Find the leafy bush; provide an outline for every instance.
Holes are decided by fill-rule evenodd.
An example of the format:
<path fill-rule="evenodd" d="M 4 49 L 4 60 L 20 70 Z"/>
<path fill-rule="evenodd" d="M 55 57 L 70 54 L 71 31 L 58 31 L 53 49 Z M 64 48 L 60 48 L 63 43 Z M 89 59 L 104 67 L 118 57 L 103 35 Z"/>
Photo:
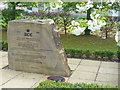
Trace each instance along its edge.
<path fill-rule="evenodd" d="M 2 27 L 3 30 L 7 30 L 7 27 L 8 27 L 8 21 L 10 21 L 13 20 L 18 17 L 20 16 L 20 13 L 23 13 L 23 11 L 22 10 L 16 10 L 16 12 L 15 15 L 14 14 L 13 12 L 15 12 L 14 10 L 11 9 L 4 9 L 2 10 L 2 19 L 0 23 Z M 16 16 L 15 16 L 16 15 Z"/>
<path fill-rule="evenodd" d="M 75 54 L 76 56 L 81 58 L 84 54 L 82 50 L 75 50 Z"/>
<path fill-rule="evenodd" d="M 119 60 L 120 63 L 120 51 L 117 51 L 117 56 Z"/>
<path fill-rule="evenodd" d="M 114 52 L 108 51 L 105 52 L 107 58 L 110 60 L 112 60 L 114 55 Z"/>
<path fill-rule="evenodd" d="M 68 49 L 68 51 L 71 57 L 74 57 L 75 55 L 75 50 L 73 49 Z"/>
<path fill-rule="evenodd" d="M 115 90 L 118 90 L 118 87 L 117 86 L 110 86 L 110 85 L 100 85 L 96 83 L 88 84 L 87 83 L 75 83 L 75 84 L 69 83 L 69 82 L 55 82 L 55 81 L 43 81 L 39 83 L 39 85 L 35 88 L 35 90 L 38 90 L 39 88 L 49 88 L 50 89 L 51 88 L 52 90 L 55 89 L 56 90 L 55 88 L 81 88 L 81 90 L 89 90 L 90 87 L 92 89 L 92 88 L 102 88 L 102 90 L 104 90 L 104 88 L 114 88 Z M 100 90 L 101 90 L 101 89 Z M 105 90 L 106 90 L 106 89 Z"/>
<path fill-rule="evenodd" d="M 84 53 L 84 54 L 88 59 L 92 54 L 89 50 L 85 50 Z"/>
<path fill-rule="evenodd" d="M 0 50 L 2 50 L 7 51 L 8 49 L 8 43 L 3 41 L 1 42 L 0 43 Z"/>
<path fill-rule="evenodd" d="M 102 60 L 106 55 L 105 51 L 99 51 L 99 55 L 101 58 Z"/>
<path fill-rule="evenodd" d="M 86 58 L 90 58 L 92 56 L 92 59 L 94 57 L 95 59 L 98 59 L 99 58 L 99 59 L 101 58 L 103 60 L 103 58 L 105 58 L 112 61 L 112 59 L 114 59 L 114 57 L 116 58 L 116 57 L 120 60 L 120 52 L 118 51 L 118 52 L 112 52 L 112 51 L 90 51 L 90 50 L 69 49 L 67 48 L 67 49 L 65 49 L 65 52 L 66 52 L 67 56 L 74 57 L 77 56 L 77 58 L 82 58 L 84 54 Z M 99 57 L 100 57 L 100 58 Z"/>
<path fill-rule="evenodd" d="M 99 51 L 95 51 L 94 50 L 93 55 L 95 58 L 95 59 L 99 59 L 98 58 L 100 54 Z"/>

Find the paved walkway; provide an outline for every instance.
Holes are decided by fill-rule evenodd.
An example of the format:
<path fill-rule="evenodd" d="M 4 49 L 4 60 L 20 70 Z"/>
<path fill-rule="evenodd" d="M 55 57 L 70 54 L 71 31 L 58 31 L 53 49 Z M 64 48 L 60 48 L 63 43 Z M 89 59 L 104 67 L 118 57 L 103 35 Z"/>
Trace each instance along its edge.
<path fill-rule="evenodd" d="M 69 80 L 66 81 L 73 83 L 80 82 L 94 83 L 105 84 L 115 85 L 120 86 L 120 83 L 118 83 L 118 77 L 120 74 L 120 67 L 117 66 L 120 66 L 120 63 L 112 62 L 98 61 L 90 60 L 80 59 L 68 58 L 68 63 L 71 69 L 72 71 L 73 69 L 72 75 L 69 77 L 65 77 Z M 11 70 L 6 68 L 2 68 L 8 65 L 7 52 L 4 52 L 0 51 L 0 88 L 32 88 L 38 85 L 39 82 L 45 80 L 45 77 L 48 76 L 48 75 L 32 73 L 28 73 L 24 72 Z"/>

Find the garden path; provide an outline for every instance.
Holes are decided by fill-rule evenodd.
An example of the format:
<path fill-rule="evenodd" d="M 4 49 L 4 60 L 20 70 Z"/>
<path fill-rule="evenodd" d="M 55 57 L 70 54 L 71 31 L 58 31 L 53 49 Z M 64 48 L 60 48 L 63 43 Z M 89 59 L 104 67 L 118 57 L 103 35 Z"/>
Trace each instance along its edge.
<path fill-rule="evenodd" d="M 114 62 L 108 62 L 102 61 L 90 60 L 82 59 L 68 58 L 68 63 L 72 72 L 71 76 L 70 77 L 66 77 L 68 82 L 74 83 L 78 82 L 95 83 L 104 84 L 108 84 L 113 85 L 120 86 L 120 83 L 118 83 L 118 77 L 120 74 L 120 63 Z M 38 85 L 41 81 L 45 80 L 46 76 L 48 76 L 48 75 L 32 73 L 28 73 L 20 71 L 15 71 L 10 69 L 6 67 L 8 64 L 8 57 L 7 59 L 8 53 L 6 52 L 0 51 L 0 88 L 32 88 Z"/>

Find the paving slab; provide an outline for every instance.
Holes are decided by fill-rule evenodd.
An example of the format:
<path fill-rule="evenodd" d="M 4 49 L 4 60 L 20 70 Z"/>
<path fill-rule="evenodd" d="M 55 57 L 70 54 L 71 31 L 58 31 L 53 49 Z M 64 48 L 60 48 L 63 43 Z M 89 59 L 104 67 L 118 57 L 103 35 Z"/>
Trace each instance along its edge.
<path fill-rule="evenodd" d="M 8 52 L 2 51 L 0 51 L 0 57 L 7 57 L 8 56 Z"/>
<path fill-rule="evenodd" d="M 120 75 L 112 74 L 98 74 L 96 81 L 109 82 L 118 82 L 118 76 Z"/>
<path fill-rule="evenodd" d="M 81 59 L 72 58 L 68 58 L 68 64 L 72 64 L 77 65 L 81 62 Z"/>
<path fill-rule="evenodd" d="M 97 61 L 92 60 L 78 59 L 72 58 L 68 58 L 68 65 L 69 65 L 71 70 L 74 70 L 71 72 L 73 72 L 71 76 L 65 78 L 68 78 L 68 82 L 74 83 L 79 82 L 79 83 L 83 82 L 90 83 L 108 84 L 113 85 L 117 85 L 118 87 L 118 76 L 120 76 L 120 67 L 118 67 L 120 64 L 120 63 L 114 62 Z M 50 75 L 47 75 L 33 73 L 26 73 L 21 71 L 17 71 L 9 69 L 1 69 L 5 66 L 8 65 L 8 61 L 7 56 L 8 56 L 7 52 L 1 52 L 0 50 L 0 88 L 4 87 L 7 88 L 25 88 L 32 88 L 37 86 L 41 81 L 45 80 L 45 77 Z"/>
<path fill-rule="evenodd" d="M 108 68 L 100 67 L 99 73 L 106 74 L 120 74 L 120 69 L 114 68 Z"/>
<path fill-rule="evenodd" d="M 7 88 L 28 88 L 32 87 L 35 83 L 39 81 L 43 81 L 45 78 L 44 79 L 44 75 L 40 74 L 28 73 L 27 73 L 22 73 L 22 74 L 16 77 L 8 82 L 4 85 L 3 84 L 3 89 L 4 87 Z"/>
<path fill-rule="evenodd" d="M 79 65 L 76 70 L 76 71 L 80 71 L 89 72 L 97 73 L 97 72 L 99 68 L 99 66 L 91 66 L 87 65 L 89 66 L 83 65 Z"/>
<path fill-rule="evenodd" d="M 77 71 L 73 72 L 73 73 L 70 77 L 69 79 L 73 78 L 74 79 L 87 80 L 94 81 L 96 76 L 96 73 L 86 72 L 80 71 Z"/>
<path fill-rule="evenodd" d="M 116 86 L 120 86 L 118 82 L 107 82 L 98 81 L 94 82 L 97 83 L 101 85 L 111 85 Z"/>
<path fill-rule="evenodd" d="M 6 66 L 8 65 L 8 58 L 6 57 L 1 57 L 0 60 L 0 69 L 1 69 Z"/>
<path fill-rule="evenodd" d="M 120 63 L 114 62 L 102 62 L 101 65 L 101 67 L 106 68 L 117 68 L 118 69 L 119 68 L 120 69 L 119 65 L 120 67 Z"/>
<path fill-rule="evenodd" d="M 2 85 L 6 83 L 17 76 L 21 74 L 22 72 L 12 70 L 8 69 L 4 69 L 0 70 L 0 75 L 2 75 L 2 79 L 0 83 L 0 85 Z"/>
<path fill-rule="evenodd" d="M 88 83 L 89 84 L 94 83 L 94 81 L 86 80 L 78 79 L 74 78 L 70 78 L 68 81 L 68 82 L 73 83 Z"/>
<path fill-rule="evenodd" d="M 98 61 L 90 60 L 82 59 L 81 63 L 80 64 L 80 65 L 93 66 L 99 66 L 101 62 L 102 61 Z"/>
<path fill-rule="evenodd" d="M 75 70 L 76 69 L 78 65 L 72 64 L 68 64 L 70 68 L 70 70 Z"/>

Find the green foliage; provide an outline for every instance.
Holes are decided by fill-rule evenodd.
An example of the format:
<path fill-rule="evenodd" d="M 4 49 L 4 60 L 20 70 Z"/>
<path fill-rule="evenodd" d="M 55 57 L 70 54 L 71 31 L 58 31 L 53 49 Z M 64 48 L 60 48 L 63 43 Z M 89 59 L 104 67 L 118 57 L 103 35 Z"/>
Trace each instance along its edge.
<path fill-rule="evenodd" d="M 56 88 L 59 88 L 60 89 L 60 88 L 63 88 L 63 90 L 64 90 L 64 88 L 71 88 L 72 89 L 72 88 L 81 88 L 81 90 L 88 90 L 91 89 L 92 90 L 92 88 L 99 88 L 100 90 L 104 90 L 105 89 L 106 90 L 107 88 L 114 88 L 116 90 L 119 88 L 117 86 L 111 86 L 111 85 L 100 85 L 96 83 L 88 84 L 87 83 L 75 83 L 75 84 L 69 83 L 69 82 L 55 82 L 55 81 L 43 81 L 39 83 L 39 85 L 35 88 L 35 90 L 39 90 L 41 88 L 51 89 L 51 90 L 54 90 L 55 89 L 56 90 Z M 101 89 L 100 88 L 101 88 Z"/>
<path fill-rule="evenodd" d="M 2 12 L 2 20 L 0 20 L 0 24 L 2 25 L 2 29 L 5 30 L 7 30 L 8 25 L 8 21 L 10 21 L 16 19 L 21 19 L 20 13 L 21 14 L 26 13 L 22 10 L 16 9 L 17 6 L 22 7 L 36 7 L 36 2 L 4 2 L 8 4 L 8 9 L 3 9 Z"/>
<path fill-rule="evenodd" d="M 3 41 L 1 42 L 0 43 L 0 50 L 2 50 L 7 51 L 8 49 L 8 43 Z"/>
<path fill-rule="evenodd" d="M 83 51 L 84 55 L 88 58 L 92 55 L 92 51 L 91 53 L 90 50 L 87 50 Z"/>
<path fill-rule="evenodd" d="M 88 26 L 87 21 L 87 20 L 80 19 L 79 21 L 80 25 L 80 27 L 87 27 Z"/>
<path fill-rule="evenodd" d="M 106 60 L 110 60 L 110 61 L 113 61 L 114 58 L 118 57 L 118 59 L 120 59 L 120 52 L 106 51 L 104 50 L 104 51 L 90 51 L 90 50 L 68 49 L 69 48 L 65 49 L 65 52 L 66 52 L 67 56 L 69 56 L 69 57 L 77 57 L 77 58 L 81 58 L 85 56 L 86 58 L 94 57 L 94 59 L 98 59 L 99 58 L 99 59 L 101 58 L 103 60 L 103 58 L 106 58 Z M 100 58 L 99 57 L 100 57 Z"/>
<path fill-rule="evenodd" d="M 111 60 L 112 60 L 115 54 L 115 53 L 110 51 L 106 51 L 105 53 L 108 59 Z"/>
<path fill-rule="evenodd" d="M 75 51 L 75 55 L 78 57 L 80 57 L 80 58 L 84 55 L 83 50 L 80 50 L 76 49 Z"/>
<path fill-rule="evenodd" d="M 93 55 L 95 58 L 95 59 L 99 59 L 98 58 L 100 54 L 99 51 L 95 51 L 94 50 Z"/>
<path fill-rule="evenodd" d="M 120 51 L 117 51 L 117 57 L 119 60 L 120 63 Z"/>
<path fill-rule="evenodd" d="M 3 30 L 7 30 L 7 27 L 8 27 L 8 21 L 14 20 L 16 18 L 20 17 L 20 13 L 23 13 L 23 11 L 22 10 L 15 10 L 16 13 L 15 13 L 15 16 L 14 16 L 14 13 L 13 12 L 15 11 L 13 9 L 4 9 L 4 10 L 2 10 L 2 18 L 0 23 L 2 25 L 2 28 Z M 16 17 L 15 17 L 16 16 Z"/>
<path fill-rule="evenodd" d="M 104 58 L 106 54 L 105 51 L 99 51 L 99 55 L 101 58 L 102 60 Z"/>

